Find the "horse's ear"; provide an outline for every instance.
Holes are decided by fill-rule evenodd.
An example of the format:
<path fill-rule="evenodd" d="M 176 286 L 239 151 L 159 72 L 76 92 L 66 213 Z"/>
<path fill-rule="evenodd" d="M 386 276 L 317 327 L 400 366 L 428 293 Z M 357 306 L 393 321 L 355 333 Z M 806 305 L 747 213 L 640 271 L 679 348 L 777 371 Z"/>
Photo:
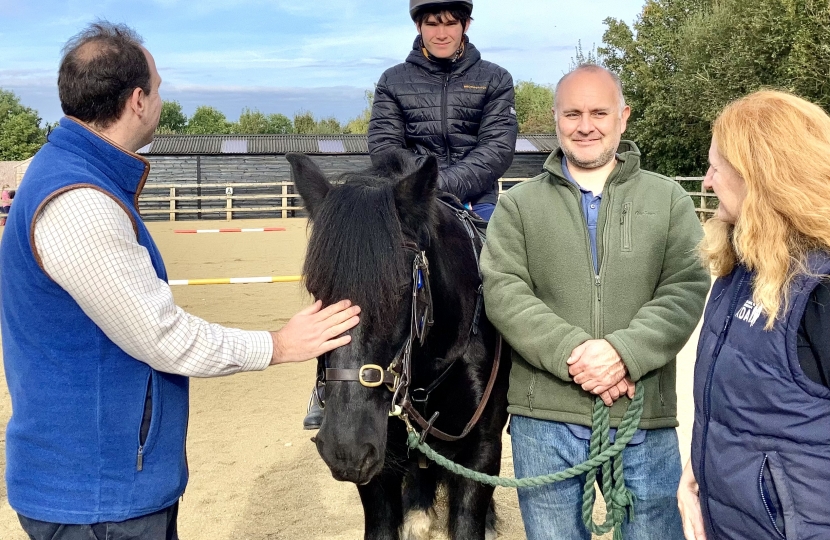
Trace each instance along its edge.
<path fill-rule="evenodd" d="M 293 179 L 298 191 L 302 198 L 305 206 L 312 218 L 313 218 L 317 209 L 332 187 L 321 170 L 307 155 L 298 153 L 287 153 L 286 158 L 291 166 Z"/>
<path fill-rule="evenodd" d="M 418 231 L 424 226 L 428 226 L 430 222 L 430 214 L 435 193 L 439 174 L 437 160 L 434 156 L 427 156 L 415 171 L 402 179 L 395 187 L 395 200 L 399 215 L 405 226 L 414 231 Z"/>

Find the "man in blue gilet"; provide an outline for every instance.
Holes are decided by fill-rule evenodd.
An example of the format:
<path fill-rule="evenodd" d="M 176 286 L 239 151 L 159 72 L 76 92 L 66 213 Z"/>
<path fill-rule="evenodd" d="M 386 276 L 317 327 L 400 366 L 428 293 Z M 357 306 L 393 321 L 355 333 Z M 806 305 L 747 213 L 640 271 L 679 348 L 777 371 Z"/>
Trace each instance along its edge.
<path fill-rule="evenodd" d="M 324 309 L 317 303 L 299 313 L 277 332 L 253 332 L 221 327 L 188 314 L 174 304 L 162 258 L 138 212 L 138 197 L 149 172 L 149 162 L 134 153 L 152 140 L 161 113 L 160 78 L 151 55 L 128 27 L 95 23 L 65 46 L 57 80 L 64 117 L 34 158 L 19 189 L 0 246 L 0 311 L 4 365 L 13 411 L 6 433 L 6 477 L 9 504 L 18 514 L 22 527 L 32 540 L 175 540 L 178 502 L 188 479 L 185 444 L 188 410 L 188 376 L 208 377 L 264 369 L 269 365 L 310 359 L 350 341 L 342 333 L 357 324 L 359 308 L 344 301 Z"/>

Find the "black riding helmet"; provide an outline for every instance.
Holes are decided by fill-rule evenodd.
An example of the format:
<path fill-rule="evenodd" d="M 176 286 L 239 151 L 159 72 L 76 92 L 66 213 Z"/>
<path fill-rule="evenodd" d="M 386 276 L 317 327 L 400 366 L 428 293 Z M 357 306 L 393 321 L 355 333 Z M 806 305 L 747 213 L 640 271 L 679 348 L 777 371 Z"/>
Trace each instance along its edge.
<path fill-rule="evenodd" d="M 472 0 L 410 0 L 410 14 L 413 20 L 415 20 L 416 11 L 424 7 L 445 4 L 461 4 L 469 6 L 470 12 L 472 14 L 473 4 Z"/>

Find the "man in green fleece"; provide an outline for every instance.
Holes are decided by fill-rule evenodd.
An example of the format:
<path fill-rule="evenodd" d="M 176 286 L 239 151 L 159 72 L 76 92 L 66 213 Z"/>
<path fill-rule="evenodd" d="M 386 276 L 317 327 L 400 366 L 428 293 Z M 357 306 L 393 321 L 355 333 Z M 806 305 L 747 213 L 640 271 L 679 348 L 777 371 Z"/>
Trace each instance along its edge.
<path fill-rule="evenodd" d="M 710 280 L 697 258 L 695 248 L 703 233 L 691 199 L 675 181 L 640 169 L 640 154 L 634 143 L 620 140 L 630 114 L 618 77 L 600 66 L 581 66 L 563 77 L 556 87 L 554 110 L 559 147 L 546 161 L 542 175 L 518 185 L 501 197 L 488 228 L 488 239 L 481 258 L 487 314 L 514 350 L 509 393 L 514 464 L 517 478 L 561 471 L 588 458 L 593 402 L 598 395 L 611 409 L 612 427 L 617 427 L 638 384 L 646 391 L 640 429 L 623 452 L 625 483 L 635 497 L 635 519 L 622 525 L 625 540 L 684 538 L 675 496 L 681 472 L 676 426 L 676 356 L 699 322 Z M 520 506 L 528 539 L 591 539 L 580 517 L 583 477 L 546 486 L 519 490 Z"/>

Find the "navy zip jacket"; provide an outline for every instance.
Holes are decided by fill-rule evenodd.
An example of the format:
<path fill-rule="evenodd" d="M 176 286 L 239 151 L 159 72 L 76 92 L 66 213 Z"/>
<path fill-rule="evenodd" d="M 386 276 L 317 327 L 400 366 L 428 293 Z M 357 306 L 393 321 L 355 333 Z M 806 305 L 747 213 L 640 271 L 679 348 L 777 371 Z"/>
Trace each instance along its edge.
<path fill-rule="evenodd" d="M 498 65 L 482 60 L 479 51 L 465 38 L 464 52 L 457 61 L 429 59 L 423 50 L 419 36 L 405 62 L 384 71 L 376 87 L 368 133 L 369 153 L 374 155 L 397 148 L 406 148 L 421 156 L 435 155 L 439 162 L 439 189 L 452 193 L 463 202 L 473 204 L 496 203 L 498 194 L 498 179 L 507 171 L 513 160 L 518 129 L 515 111 L 513 79 L 510 74 Z"/>
<path fill-rule="evenodd" d="M 44 273 L 36 252 L 33 229 L 40 210 L 60 193 L 81 187 L 100 190 L 121 205 L 132 219 L 139 244 L 147 249 L 159 279 L 167 279 L 163 261 L 137 210 L 137 199 L 150 168 L 145 159 L 120 149 L 72 119 L 64 118 L 32 161 L 15 199 L 0 246 L 0 289 L 3 357 L 13 412 L 6 431 L 6 477 L 9 504 L 18 513 L 36 520 L 66 524 L 86 524 L 125 520 L 152 513 L 176 503 L 187 483 L 185 440 L 188 410 L 188 378 L 160 372 L 132 357 L 115 345 L 87 315 L 69 294 Z M 149 431 L 141 433 L 145 406 L 150 414 Z"/>
<path fill-rule="evenodd" d="M 762 538 L 781 538 L 807 540 L 824 540 L 830 537 L 830 514 L 826 508 L 830 497 L 830 389 L 807 376 L 802 369 L 797 349 L 801 324 L 808 304 L 823 275 L 830 273 L 830 256 L 813 252 L 808 265 L 812 274 L 799 276 L 790 287 L 790 304 L 770 332 L 763 329 L 768 319 L 762 308 L 751 301 L 752 273 L 740 265 L 729 275 L 717 280 L 711 293 L 699 339 L 694 385 L 695 417 L 692 446 L 692 464 L 700 489 L 700 498 L 707 538 L 711 540 L 756 540 Z"/>

